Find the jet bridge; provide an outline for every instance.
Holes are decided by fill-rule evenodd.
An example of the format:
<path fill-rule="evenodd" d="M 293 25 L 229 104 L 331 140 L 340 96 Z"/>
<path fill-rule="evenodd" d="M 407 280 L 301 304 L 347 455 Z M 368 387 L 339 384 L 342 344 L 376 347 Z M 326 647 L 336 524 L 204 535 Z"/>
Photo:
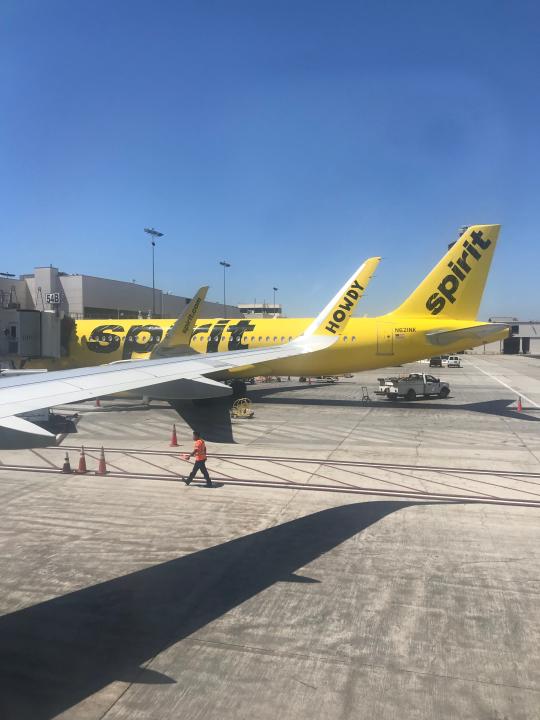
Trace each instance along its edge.
<path fill-rule="evenodd" d="M 73 321 L 69 318 L 61 317 L 55 312 L 24 310 L 16 308 L 1 308 L 0 313 L 0 365 L 7 367 L 19 364 L 22 360 L 38 358 L 59 358 L 63 353 L 63 345 L 67 345 L 66 339 L 69 335 L 69 329 Z"/>

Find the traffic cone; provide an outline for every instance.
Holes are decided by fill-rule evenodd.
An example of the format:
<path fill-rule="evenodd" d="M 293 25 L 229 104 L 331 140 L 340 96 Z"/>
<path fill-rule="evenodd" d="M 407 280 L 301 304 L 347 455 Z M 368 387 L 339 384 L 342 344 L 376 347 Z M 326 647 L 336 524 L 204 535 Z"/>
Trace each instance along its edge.
<path fill-rule="evenodd" d="M 523 408 L 522 405 L 521 396 L 518 396 L 517 406 L 517 410 L 518 412 L 522 412 Z"/>
<path fill-rule="evenodd" d="M 84 451 L 84 447 L 81 447 L 81 449 L 78 468 L 78 473 L 81 474 L 85 474 L 87 471 L 86 460 Z"/>
<path fill-rule="evenodd" d="M 170 444 L 171 447 L 177 447 L 178 445 L 176 427 L 174 423 L 172 433 Z"/>
<path fill-rule="evenodd" d="M 66 453 L 62 469 L 62 473 L 71 474 L 72 470 L 70 464 L 69 456 L 67 452 Z"/>
<path fill-rule="evenodd" d="M 98 398 L 96 398 L 95 402 L 95 406 L 97 407 L 101 407 L 100 399 Z"/>
<path fill-rule="evenodd" d="M 107 472 L 107 470 L 103 446 L 102 445 L 101 452 L 98 466 L 98 470 L 96 472 L 97 475 L 105 475 Z"/>

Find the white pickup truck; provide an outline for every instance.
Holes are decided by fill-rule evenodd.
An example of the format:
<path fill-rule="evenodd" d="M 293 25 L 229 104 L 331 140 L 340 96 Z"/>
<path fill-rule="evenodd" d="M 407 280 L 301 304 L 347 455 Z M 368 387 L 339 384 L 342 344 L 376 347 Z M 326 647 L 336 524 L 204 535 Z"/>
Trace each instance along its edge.
<path fill-rule="evenodd" d="M 398 377 L 378 378 L 379 384 L 379 388 L 376 392 L 377 395 L 385 396 L 389 400 L 397 400 L 399 397 L 403 397 L 407 400 L 411 401 L 415 399 L 419 396 L 429 397 L 430 396 L 437 396 L 441 398 L 447 398 L 450 392 L 449 384 L 438 379 L 431 375 L 423 373 L 413 373 L 408 376 Z"/>

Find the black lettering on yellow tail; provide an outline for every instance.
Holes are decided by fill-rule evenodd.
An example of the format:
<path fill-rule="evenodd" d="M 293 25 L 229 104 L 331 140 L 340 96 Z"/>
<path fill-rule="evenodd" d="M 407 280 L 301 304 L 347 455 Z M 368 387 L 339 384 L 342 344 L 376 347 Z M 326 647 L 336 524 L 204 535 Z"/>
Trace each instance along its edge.
<path fill-rule="evenodd" d="M 465 229 L 456 243 L 451 246 L 432 270 L 409 296 L 392 314 L 408 317 L 437 316 L 458 320 L 476 319 L 500 229 L 500 225 L 473 225 Z"/>
<path fill-rule="evenodd" d="M 332 317 L 326 324 L 325 329 L 333 334 L 335 334 L 339 332 L 341 325 L 350 314 L 352 309 L 354 308 L 355 301 L 360 297 L 364 289 L 364 288 L 356 279 L 344 294 L 339 305 L 337 307 L 333 312 Z"/>

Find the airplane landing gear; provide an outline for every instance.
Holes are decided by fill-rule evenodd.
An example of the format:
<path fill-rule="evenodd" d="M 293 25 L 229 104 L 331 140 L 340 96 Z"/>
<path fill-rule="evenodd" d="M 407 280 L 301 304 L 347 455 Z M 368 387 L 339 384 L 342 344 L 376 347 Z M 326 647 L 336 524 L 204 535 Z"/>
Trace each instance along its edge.
<path fill-rule="evenodd" d="M 247 388 L 246 383 L 242 380 L 234 380 L 230 382 L 232 393 L 234 398 L 238 398 L 245 397 L 247 392 Z"/>

